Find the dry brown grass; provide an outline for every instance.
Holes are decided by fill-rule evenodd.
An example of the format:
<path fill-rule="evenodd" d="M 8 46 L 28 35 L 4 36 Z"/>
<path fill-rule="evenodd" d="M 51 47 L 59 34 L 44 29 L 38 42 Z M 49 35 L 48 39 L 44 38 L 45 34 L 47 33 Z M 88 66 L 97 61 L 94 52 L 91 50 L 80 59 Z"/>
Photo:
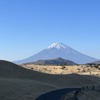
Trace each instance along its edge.
<path fill-rule="evenodd" d="M 94 67 L 90 67 L 86 65 L 82 65 L 68 66 L 51 66 L 53 65 L 49 66 L 45 65 L 46 66 L 42 65 L 37 65 L 31 64 L 27 64 L 25 65 L 21 65 L 24 67 L 28 69 L 29 69 L 40 72 L 52 74 L 71 74 L 74 73 L 79 74 L 83 75 L 81 74 L 85 75 L 83 74 L 88 75 L 100 75 L 100 70 L 98 68 Z"/>

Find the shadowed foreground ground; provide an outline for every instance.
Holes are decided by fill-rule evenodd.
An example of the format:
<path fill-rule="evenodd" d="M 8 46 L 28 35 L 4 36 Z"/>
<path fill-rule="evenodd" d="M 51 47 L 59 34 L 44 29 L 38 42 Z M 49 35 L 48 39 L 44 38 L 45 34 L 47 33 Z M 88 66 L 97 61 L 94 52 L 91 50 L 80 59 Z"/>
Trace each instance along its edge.
<path fill-rule="evenodd" d="M 63 75 L 54 75 L 46 74 L 34 71 L 29 70 L 21 67 L 12 63 L 5 61 L 0 61 L 0 100 L 33 100 L 42 94 L 43 94 L 50 91 L 63 88 L 75 88 L 88 85 L 99 84 L 100 82 L 100 78 L 95 76 L 79 75 L 75 74 Z"/>
<path fill-rule="evenodd" d="M 64 100 L 64 96 L 68 93 L 72 92 L 73 91 L 77 91 L 75 90 L 79 91 L 81 89 L 79 88 L 63 88 L 65 89 L 61 89 L 49 92 L 40 96 L 37 98 L 35 99 L 38 100 Z M 73 97 L 74 99 L 74 96 Z M 76 97 L 76 99 L 77 99 L 77 98 Z"/>

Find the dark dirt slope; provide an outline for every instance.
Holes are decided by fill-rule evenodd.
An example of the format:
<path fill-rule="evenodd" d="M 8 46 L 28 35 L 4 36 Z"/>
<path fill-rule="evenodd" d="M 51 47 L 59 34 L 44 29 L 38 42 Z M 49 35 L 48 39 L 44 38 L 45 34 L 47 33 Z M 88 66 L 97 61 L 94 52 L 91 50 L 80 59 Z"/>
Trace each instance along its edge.
<path fill-rule="evenodd" d="M 22 67 L 7 61 L 0 61 L 0 93 L 0 100 L 34 100 L 39 96 L 47 92 L 57 89 L 61 88 L 80 87 L 86 85 L 90 85 L 100 83 L 100 79 L 99 77 L 89 76 L 83 76 L 75 74 L 65 75 L 54 75 L 46 74 L 30 70 L 26 69 Z"/>
<path fill-rule="evenodd" d="M 89 76 L 85 76 L 87 75 L 83 76 L 75 74 L 65 75 L 54 75 L 46 74 L 30 70 L 23 68 L 17 65 L 7 61 L 0 61 L 0 78 L 6 78 L 10 79 L 8 78 L 15 79 L 29 79 L 38 81 L 47 83 L 52 84 L 59 86 L 64 86 L 71 85 L 69 86 L 73 85 L 73 83 L 78 86 L 84 84 L 95 84 L 96 82 L 100 82 L 100 78 L 99 77 Z"/>

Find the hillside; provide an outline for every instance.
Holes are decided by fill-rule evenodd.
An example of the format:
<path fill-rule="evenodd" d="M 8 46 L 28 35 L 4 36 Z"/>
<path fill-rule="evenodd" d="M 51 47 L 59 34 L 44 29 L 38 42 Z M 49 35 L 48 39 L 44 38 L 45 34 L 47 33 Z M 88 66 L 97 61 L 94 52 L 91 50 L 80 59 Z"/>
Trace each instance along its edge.
<path fill-rule="evenodd" d="M 96 62 L 87 63 L 89 64 L 100 65 L 100 61 L 94 61 Z"/>
<path fill-rule="evenodd" d="M 44 60 L 39 60 L 35 62 L 27 63 L 30 64 L 43 65 L 75 65 L 77 64 L 72 61 L 64 59 L 59 57 L 59 58 L 52 59 Z"/>
<path fill-rule="evenodd" d="M 23 68 L 22 67 L 7 61 L 0 61 L 0 90 L 3 90 L 0 93 L 0 100 L 35 100 L 35 98 L 44 93 L 49 91 L 61 88 L 68 87 L 80 87 L 84 85 L 100 84 L 100 79 L 99 77 L 83 75 L 72 74 L 66 75 L 54 75 L 46 74 L 30 70 Z"/>

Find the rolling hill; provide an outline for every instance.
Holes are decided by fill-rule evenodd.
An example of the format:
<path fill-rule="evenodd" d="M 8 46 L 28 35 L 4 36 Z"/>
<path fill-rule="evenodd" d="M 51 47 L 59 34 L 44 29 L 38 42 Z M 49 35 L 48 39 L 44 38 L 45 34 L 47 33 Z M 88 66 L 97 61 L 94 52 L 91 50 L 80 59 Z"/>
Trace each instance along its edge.
<path fill-rule="evenodd" d="M 27 69 L 24 68 L 20 66 L 10 62 L 6 61 L 0 60 L 0 92 L 0 100 L 35 100 L 35 98 L 44 93 L 54 90 L 62 88 L 76 87 L 80 87 L 86 85 L 98 84 L 100 83 L 100 79 L 99 77 L 83 75 L 72 74 L 66 75 L 56 75 L 46 74 L 39 72 L 34 71 Z"/>
<path fill-rule="evenodd" d="M 77 64 L 69 60 L 64 59 L 59 57 L 59 58 L 52 59 L 44 60 L 39 60 L 35 62 L 31 62 L 27 64 L 30 64 L 43 65 L 75 65 Z"/>
<path fill-rule="evenodd" d="M 100 61 L 94 61 L 96 62 L 87 63 L 89 64 L 100 65 Z"/>

